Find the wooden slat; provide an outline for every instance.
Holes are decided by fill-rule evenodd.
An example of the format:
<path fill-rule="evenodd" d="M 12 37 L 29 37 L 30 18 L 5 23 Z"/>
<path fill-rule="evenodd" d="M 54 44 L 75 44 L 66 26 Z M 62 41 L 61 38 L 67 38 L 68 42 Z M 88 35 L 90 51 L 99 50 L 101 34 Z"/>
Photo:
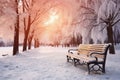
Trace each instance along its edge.
<path fill-rule="evenodd" d="M 92 52 L 95 52 L 104 53 L 106 48 L 108 45 L 109 44 L 80 44 L 78 50 L 78 54 L 84 54 L 88 55 Z M 98 55 L 96 54 L 97 57 L 102 58 L 103 58 L 103 55 Z"/>

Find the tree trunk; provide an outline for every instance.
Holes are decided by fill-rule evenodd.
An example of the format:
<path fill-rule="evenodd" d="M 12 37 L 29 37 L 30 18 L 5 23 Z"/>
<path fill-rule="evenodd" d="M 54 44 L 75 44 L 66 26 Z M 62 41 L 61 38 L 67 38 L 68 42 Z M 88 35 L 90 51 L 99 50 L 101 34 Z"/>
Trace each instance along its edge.
<path fill-rule="evenodd" d="M 36 48 L 36 43 L 37 43 L 36 39 L 34 39 L 34 48 Z"/>
<path fill-rule="evenodd" d="M 37 39 L 37 47 L 39 47 L 39 41 Z"/>
<path fill-rule="evenodd" d="M 107 28 L 108 41 L 108 43 L 111 43 L 112 44 L 109 50 L 110 54 L 115 54 L 114 42 L 113 35 L 113 30 L 111 25 L 110 24 Z"/>
<path fill-rule="evenodd" d="M 24 36 L 25 34 L 23 46 L 23 51 L 26 51 L 27 49 L 27 42 L 30 29 L 30 27 L 31 23 L 30 25 L 31 20 L 31 16 L 29 15 L 28 19 L 28 23 L 27 30 L 25 30 L 25 32 Z"/>
<path fill-rule="evenodd" d="M 34 48 L 40 47 L 39 46 L 39 40 L 38 39 L 34 39 Z"/>
<path fill-rule="evenodd" d="M 19 53 L 19 14 L 18 16 L 17 14 L 16 21 L 14 32 L 14 38 L 13 51 L 13 55 L 17 55 L 15 54 Z M 18 14 L 18 2 L 19 1 L 15 0 L 16 2 L 16 13 Z"/>
<path fill-rule="evenodd" d="M 19 53 L 19 28 L 17 27 L 18 28 L 15 27 L 14 40 L 13 51 L 13 55 L 17 55 L 15 54 Z M 18 23 L 15 25 L 18 26 Z"/>
<path fill-rule="evenodd" d="M 26 51 L 27 49 L 27 35 L 29 34 L 25 33 L 24 41 L 23 46 L 23 51 Z"/>
<path fill-rule="evenodd" d="M 33 36 L 32 34 L 28 39 L 28 49 L 32 49 L 31 48 Z"/>
<path fill-rule="evenodd" d="M 30 51 L 31 48 L 32 40 L 29 40 L 28 43 L 28 48 Z"/>

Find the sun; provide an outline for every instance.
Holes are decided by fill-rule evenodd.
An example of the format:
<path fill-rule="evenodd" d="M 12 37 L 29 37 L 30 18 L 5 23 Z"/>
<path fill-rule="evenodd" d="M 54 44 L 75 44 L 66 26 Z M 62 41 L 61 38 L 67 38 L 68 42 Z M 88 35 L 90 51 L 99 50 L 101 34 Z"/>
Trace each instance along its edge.
<path fill-rule="evenodd" d="M 46 25 L 55 24 L 57 19 L 59 18 L 59 17 L 56 12 L 51 12 L 51 13 L 48 19 L 44 24 Z"/>

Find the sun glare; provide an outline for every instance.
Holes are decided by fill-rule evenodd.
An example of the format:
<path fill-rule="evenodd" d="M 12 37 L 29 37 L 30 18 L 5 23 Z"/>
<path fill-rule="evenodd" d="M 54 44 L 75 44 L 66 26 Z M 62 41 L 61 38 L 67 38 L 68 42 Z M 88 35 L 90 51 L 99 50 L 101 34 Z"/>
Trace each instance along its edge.
<path fill-rule="evenodd" d="M 57 12 L 52 12 L 49 17 L 48 19 L 49 20 L 44 23 L 45 25 L 54 24 L 59 17 L 56 13 Z"/>

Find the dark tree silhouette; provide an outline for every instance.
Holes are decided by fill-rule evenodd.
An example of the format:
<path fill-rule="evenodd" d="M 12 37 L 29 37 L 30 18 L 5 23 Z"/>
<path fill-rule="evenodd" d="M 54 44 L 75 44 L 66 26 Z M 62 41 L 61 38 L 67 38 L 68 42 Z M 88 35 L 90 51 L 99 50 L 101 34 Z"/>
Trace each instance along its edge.
<path fill-rule="evenodd" d="M 28 39 L 28 49 L 31 49 L 32 44 L 32 40 L 34 36 L 34 31 L 36 30 L 33 30 L 29 36 Z"/>
<path fill-rule="evenodd" d="M 16 20 L 16 22 L 14 30 L 14 40 L 13 51 L 13 55 L 16 55 L 19 51 L 19 17 L 18 13 L 19 15 L 18 6 L 18 0 L 15 0 L 16 6 L 15 7 L 17 15 Z"/>

